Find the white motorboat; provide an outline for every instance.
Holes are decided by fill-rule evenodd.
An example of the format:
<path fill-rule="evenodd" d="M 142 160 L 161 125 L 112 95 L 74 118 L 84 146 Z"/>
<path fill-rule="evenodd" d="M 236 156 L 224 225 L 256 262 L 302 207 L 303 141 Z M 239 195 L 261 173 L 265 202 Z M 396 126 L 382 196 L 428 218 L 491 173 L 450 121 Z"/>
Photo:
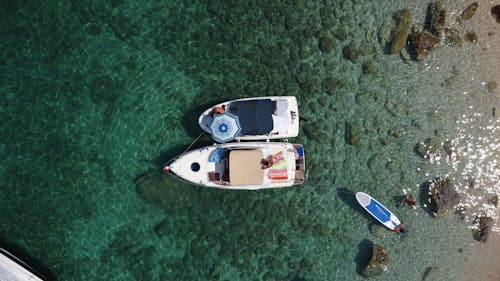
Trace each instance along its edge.
<path fill-rule="evenodd" d="M 194 184 L 210 187 L 227 189 L 250 190 L 287 187 L 303 183 L 306 175 L 304 149 L 302 145 L 298 144 L 275 142 L 235 142 L 223 144 L 217 144 L 189 151 L 179 156 L 166 165 L 163 170 L 179 177 Z"/>
<path fill-rule="evenodd" d="M 0 247 L 0 280 L 5 281 L 41 281 L 45 280 L 42 276 L 24 262 L 6 250 Z"/>
<path fill-rule="evenodd" d="M 283 139 L 295 137 L 299 134 L 299 119 L 298 104 L 295 96 L 269 96 L 267 97 L 258 97 L 238 99 L 220 103 L 204 111 L 199 118 L 198 122 L 202 129 L 212 135 L 217 142 L 225 142 L 233 139 L 247 141 L 275 139 Z M 235 131 L 235 135 L 227 138 L 221 139 L 216 136 L 217 133 L 227 133 L 227 126 L 214 126 L 214 117 L 228 112 L 231 116 L 236 116 L 239 128 Z M 218 128 L 222 128 L 222 132 L 218 132 Z"/>

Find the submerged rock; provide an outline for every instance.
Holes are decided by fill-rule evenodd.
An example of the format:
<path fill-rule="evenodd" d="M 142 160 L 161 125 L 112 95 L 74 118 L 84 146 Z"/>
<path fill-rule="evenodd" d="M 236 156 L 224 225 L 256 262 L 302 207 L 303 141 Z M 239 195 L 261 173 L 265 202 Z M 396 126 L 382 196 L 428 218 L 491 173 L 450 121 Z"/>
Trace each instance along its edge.
<path fill-rule="evenodd" d="M 353 145 L 359 145 L 361 136 L 361 130 L 359 125 L 346 122 L 345 125 L 345 140 L 346 144 Z"/>
<path fill-rule="evenodd" d="M 325 129 L 321 124 L 317 123 L 314 123 L 310 125 L 305 127 L 304 126 L 304 131 L 306 135 L 306 136 L 319 143 L 324 143 L 328 141 L 328 135 Z"/>
<path fill-rule="evenodd" d="M 467 41 L 474 43 L 476 43 L 478 39 L 477 35 L 473 32 L 469 32 L 465 34 L 464 39 Z"/>
<path fill-rule="evenodd" d="M 444 9 L 444 5 L 441 1 L 437 1 L 431 4 L 431 24 L 430 29 L 435 35 L 440 36 L 443 31 L 444 31 L 445 27 L 446 15 L 446 10 Z"/>
<path fill-rule="evenodd" d="M 427 267 L 424 272 L 422 279 L 422 281 L 431 281 L 435 280 L 436 276 L 437 272 L 438 274 L 439 269 L 437 266 L 433 266 L 431 267 Z"/>
<path fill-rule="evenodd" d="M 493 218 L 489 217 L 484 213 L 480 213 L 482 214 L 478 217 L 476 219 L 478 226 L 479 227 L 475 230 L 474 237 L 475 239 L 482 242 L 486 242 L 488 239 L 491 232 L 491 230 L 494 224 L 494 222 Z"/>
<path fill-rule="evenodd" d="M 371 60 L 363 63 L 362 68 L 364 76 L 365 75 L 371 75 L 376 74 L 378 70 L 378 66 L 376 62 L 372 60 Z"/>
<path fill-rule="evenodd" d="M 378 244 L 374 244 L 372 251 L 372 256 L 370 261 L 368 265 L 363 269 L 362 274 L 365 277 L 370 277 L 380 275 L 384 272 L 388 270 L 389 260 L 388 252 L 384 248 L 383 246 Z"/>
<path fill-rule="evenodd" d="M 379 238 L 386 238 L 388 233 L 389 233 L 388 229 L 381 225 L 377 223 L 378 224 L 373 224 L 370 226 L 370 230 L 373 235 Z"/>
<path fill-rule="evenodd" d="M 411 63 L 411 58 L 410 54 L 405 50 L 407 49 L 403 49 L 402 51 L 401 49 L 400 55 L 404 63 L 409 64 Z"/>
<path fill-rule="evenodd" d="M 397 12 L 396 17 L 397 24 L 393 31 L 393 39 L 391 43 L 391 47 L 390 51 L 392 55 L 400 52 L 406 45 L 408 37 L 408 33 L 409 27 L 411 23 L 411 11 L 407 9 L 402 9 Z"/>
<path fill-rule="evenodd" d="M 343 48 L 343 54 L 344 58 L 349 60 L 354 63 L 355 63 L 359 56 L 359 51 L 357 47 L 355 46 L 353 42 L 351 42 L 351 43 Z"/>
<path fill-rule="evenodd" d="M 436 47 L 440 44 L 440 40 L 432 35 L 429 31 L 424 31 L 422 32 L 416 32 L 412 33 L 410 37 L 410 41 L 417 55 L 417 60 L 425 60 L 428 56 L 432 49 Z"/>
<path fill-rule="evenodd" d="M 108 103 L 113 103 L 117 99 L 119 94 L 117 90 L 120 84 L 118 80 L 107 75 L 103 75 L 93 80 L 91 87 L 91 101 L 97 104 Z"/>
<path fill-rule="evenodd" d="M 498 85 L 497 84 L 495 81 L 491 81 L 487 83 L 487 87 L 489 92 L 492 93 L 496 90 Z"/>
<path fill-rule="evenodd" d="M 496 207 L 498 206 L 498 194 L 497 196 L 496 194 L 492 196 L 487 199 L 487 202 L 492 205 Z"/>
<path fill-rule="evenodd" d="M 292 30 L 297 27 L 299 26 L 299 22 L 297 18 L 293 15 L 289 13 L 288 12 L 285 16 L 285 28 L 288 30 Z"/>
<path fill-rule="evenodd" d="M 462 16 L 462 20 L 467 20 L 473 17 L 476 12 L 478 7 L 478 3 L 476 2 L 474 2 L 471 4 L 463 11 Z"/>
<path fill-rule="evenodd" d="M 387 98 L 384 106 L 386 110 L 394 116 L 407 116 L 409 112 L 409 106 L 404 102 L 403 101 L 392 96 L 391 96 Z"/>
<path fill-rule="evenodd" d="M 109 25 L 113 31 L 116 36 L 117 37 L 122 40 L 125 40 L 133 36 L 135 36 L 139 35 L 140 31 L 140 29 L 139 25 L 134 22 L 128 17 L 122 14 L 117 14 L 119 15 L 112 16 L 108 22 Z"/>
<path fill-rule="evenodd" d="M 195 192 L 185 192 L 187 188 L 181 188 L 186 186 L 189 184 L 179 181 L 179 180 L 167 175 L 163 175 L 156 170 L 152 170 L 147 172 L 136 179 L 136 190 L 141 197 L 145 200 L 160 206 L 170 213 L 183 212 L 190 208 L 193 201 L 192 196 L 195 196 Z M 157 235 L 161 235 L 168 231 L 164 228 L 168 225 L 160 223 L 155 230 Z"/>
<path fill-rule="evenodd" d="M 459 71 L 455 64 L 454 66 L 453 64 L 452 68 L 451 75 L 445 79 L 443 83 L 441 83 L 441 86 L 445 87 L 449 87 L 450 86 L 454 83 L 459 79 Z"/>
<path fill-rule="evenodd" d="M 457 215 L 460 220 L 461 221 L 465 221 L 467 213 L 467 211 L 466 207 L 462 206 L 460 206 L 456 208 L 455 213 Z"/>
<path fill-rule="evenodd" d="M 445 178 L 443 179 L 437 178 L 431 182 L 429 186 L 429 190 L 431 197 L 431 202 L 430 207 L 433 212 L 435 217 L 440 217 L 446 214 L 450 210 L 454 208 L 454 206 L 458 204 L 460 200 L 460 195 L 456 192 L 454 187 L 449 179 Z"/>
<path fill-rule="evenodd" d="M 428 159 L 432 156 L 436 155 L 440 155 L 440 143 L 434 139 L 430 138 L 428 138 L 422 142 L 417 143 L 415 147 L 415 151 L 418 155 L 424 159 Z"/>
<path fill-rule="evenodd" d="M 338 80 L 332 77 L 326 77 L 322 82 L 322 90 L 329 95 L 331 95 L 335 94 L 336 90 L 340 85 L 341 82 Z"/>
<path fill-rule="evenodd" d="M 156 235 L 162 237 L 162 236 L 166 236 L 172 233 L 174 228 L 171 221 L 167 219 L 164 219 L 164 220 L 155 226 L 154 231 Z"/>
<path fill-rule="evenodd" d="M 84 31 L 85 29 L 85 33 L 89 34 L 90 35 L 100 35 L 101 33 L 101 26 L 100 26 L 98 21 L 97 20 L 93 20 L 86 24 Z"/>
<path fill-rule="evenodd" d="M 334 34 L 335 38 L 341 41 L 346 40 L 348 38 L 349 34 L 345 28 L 343 27 L 338 27 L 340 28 L 336 28 L 336 31 L 335 29 Z"/>
<path fill-rule="evenodd" d="M 319 44 L 318 46 L 321 51 L 325 53 L 328 53 L 332 51 L 334 43 L 333 42 L 333 41 L 330 37 L 326 36 L 322 36 L 319 40 Z"/>
<path fill-rule="evenodd" d="M 497 5 L 491 8 L 491 14 L 498 24 L 499 22 L 500 24 L 500 5 Z"/>
<path fill-rule="evenodd" d="M 462 44 L 462 38 L 461 38 L 458 30 L 453 28 L 446 28 L 445 31 L 445 36 L 444 43 L 448 46 L 454 47 L 457 46 L 461 46 Z"/>

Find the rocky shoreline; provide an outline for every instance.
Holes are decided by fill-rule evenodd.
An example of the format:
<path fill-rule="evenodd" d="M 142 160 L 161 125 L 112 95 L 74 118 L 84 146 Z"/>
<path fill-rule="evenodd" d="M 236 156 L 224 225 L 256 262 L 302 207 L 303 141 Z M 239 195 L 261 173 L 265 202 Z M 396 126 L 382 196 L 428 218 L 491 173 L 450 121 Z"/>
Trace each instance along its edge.
<path fill-rule="evenodd" d="M 459 47 L 465 42 L 478 43 L 478 33 L 469 30 L 470 27 L 463 23 L 470 20 L 475 16 L 479 6 L 479 2 L 473 2 L 464 9 L 460 16 L 453 18 L 449 16 L 443 1 L 436 1 L 429 4 L 426 17 L 426 24 L 422 27 L 412 25 L 412 11 L 406 8 L 397 11 L 394 17 L 395 21 L 395 25 L 392 31 L 392 38 L 390 41 L 390 54 L 399 54 L 405 62 L 409 63 L 411 58 L 417 61 L 426 60 L 433 49 L 440 46 Z M 491 8 L 491 16 L 498 22 L 500 22 L 500 5 L 496 5 Z M 458 28 L 450 26 L 451 23 L 458 24 Z"/>

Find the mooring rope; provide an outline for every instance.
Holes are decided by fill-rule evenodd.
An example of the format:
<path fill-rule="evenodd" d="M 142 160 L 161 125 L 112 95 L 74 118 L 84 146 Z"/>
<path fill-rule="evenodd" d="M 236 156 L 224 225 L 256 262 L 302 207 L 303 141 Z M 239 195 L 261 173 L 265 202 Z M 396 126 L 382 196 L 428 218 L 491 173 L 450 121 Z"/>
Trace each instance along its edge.
<path fill-rule="evenodd" d="M 198 140 L 204 133 L 203 130 L 196 138 L 186 149 L 182 154 L 186 153 Z"/>
<path fill-rule="evenodd" d="M 204 133 L 203 130 L 194 140 L 182 153 L 172 158 L 168 161 L 167 160 L 167 164 L 169 164 L 174 160 L 180 156 L 186 153 L 198 140 Z M 181 179 L 183 179 L 170 172 L 167 173 L 167 174 L 173 177 Z M 187 180 L 186 182 L 188 182 Z"/>

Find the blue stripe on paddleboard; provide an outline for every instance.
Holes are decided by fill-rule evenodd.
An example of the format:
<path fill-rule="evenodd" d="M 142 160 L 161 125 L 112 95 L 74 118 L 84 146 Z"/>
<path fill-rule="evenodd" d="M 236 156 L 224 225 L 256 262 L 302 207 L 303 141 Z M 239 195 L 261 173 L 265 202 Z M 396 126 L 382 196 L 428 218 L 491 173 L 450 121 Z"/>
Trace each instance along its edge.
<path fill-rule="evenodd" d="M 366 206 L 366 208 L 371 214 L 379 219 L 383 222 L 390 221 L 391 214 L 389 210 L 379 203 L 372 199 L 370 199 L 370 204 Z"/>

